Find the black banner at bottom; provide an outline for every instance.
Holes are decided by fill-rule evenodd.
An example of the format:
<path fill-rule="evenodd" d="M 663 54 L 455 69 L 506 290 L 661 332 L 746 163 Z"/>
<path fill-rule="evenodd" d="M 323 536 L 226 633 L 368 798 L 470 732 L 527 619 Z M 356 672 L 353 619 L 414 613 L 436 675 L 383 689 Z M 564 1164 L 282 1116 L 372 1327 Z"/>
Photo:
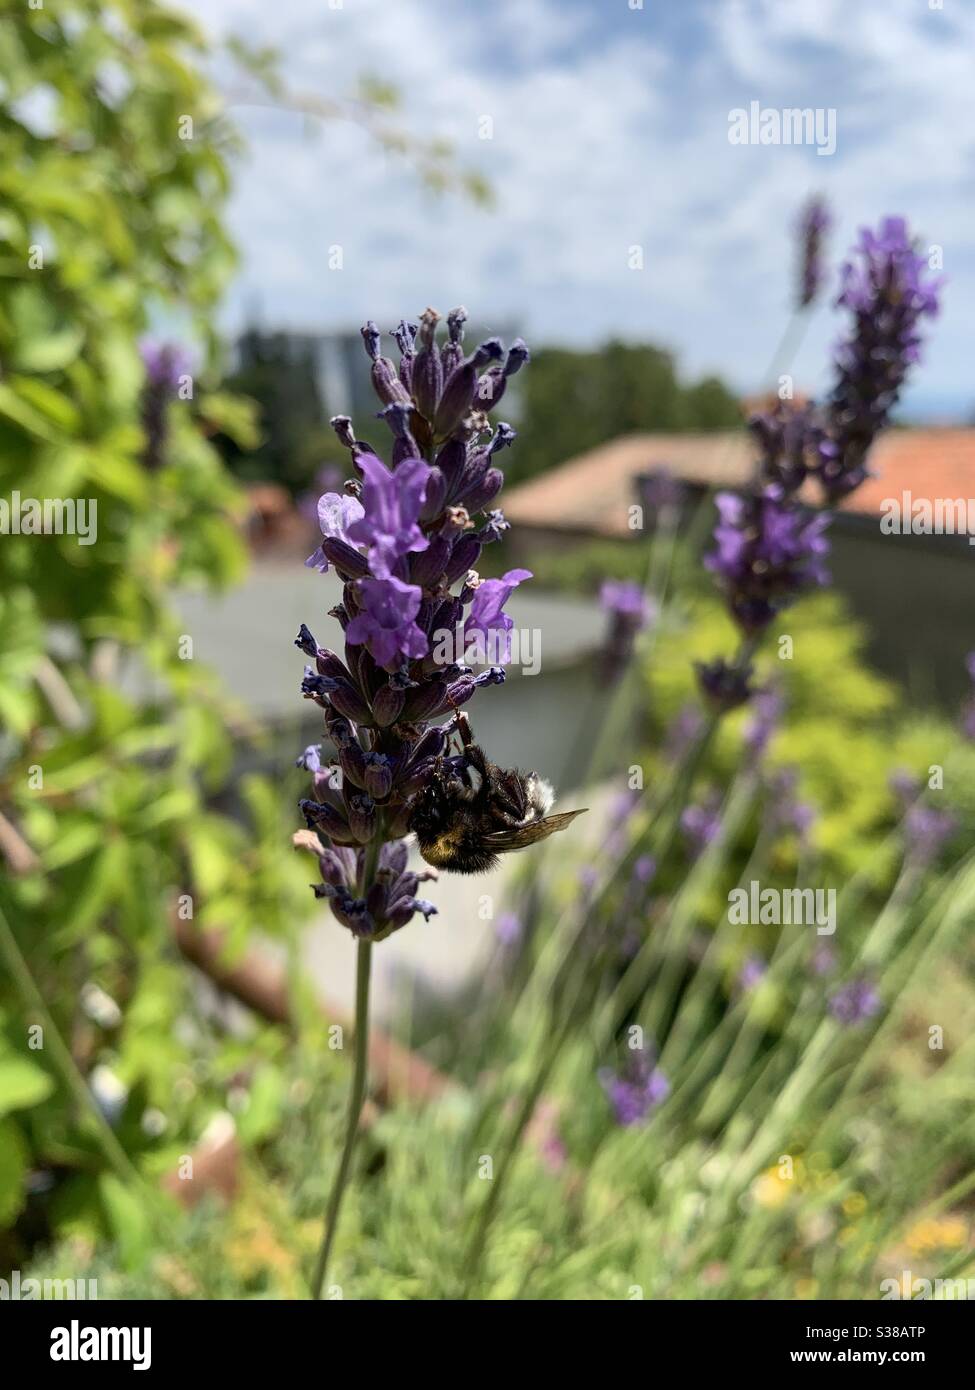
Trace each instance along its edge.
<path fill-rule="evenodd" d="M 80 1373 L 172 1376 L 200 1367 L 253 1374 L 319 1364 L 325 1374 L 361 1347 L 373 1376 L 385 1356 L 401 1372 L 409 1334 L 440 1335 L 445 1324 L 424 1326 L 430 1304 L 288 1303 L 255 1300 L 250 1302 L 0 1302 L 0 1353 L 4 1372 L 48 1368 L 70 1380 Z M 864 1303 L 698 1302 L 631 1302 L 616 1307 L 594 1304 L 589 1315 L 594 1327 L 659 1337 L 685 1371 L 715 1369 L 747 1376 L 751 1370 L 864 1366 L 950 1369 L 971 1343 L 969 1307 L 960 1300 Z M 499 1324 L 510 1318 L 516 1332 L 524 1304 L 451 1304 L 450 1346 L 469 1318 L 473 1336 L 486 1332 L 475 1344 L 477 1370 L 483 1371 L 495 1349 L 500 1370 L 510 1370 L 513 1352 L 509 1342 L 496 1340 Z M 567 1352 L 575 1348 L 581 1327 L 578 1311 L 561 1326 L 557 1304 L 550 1304 L 529 1333 L 544 1340 L 546 1362 L 557 1361 L 560 1338 Z M 367 1341 L 346 1341 L 364 1331 Z M 463 1364 L 455 1364 L 451 1375 L 463 1374 Z M 384 1336 L 374 1335 L 379 1318 Z"/>

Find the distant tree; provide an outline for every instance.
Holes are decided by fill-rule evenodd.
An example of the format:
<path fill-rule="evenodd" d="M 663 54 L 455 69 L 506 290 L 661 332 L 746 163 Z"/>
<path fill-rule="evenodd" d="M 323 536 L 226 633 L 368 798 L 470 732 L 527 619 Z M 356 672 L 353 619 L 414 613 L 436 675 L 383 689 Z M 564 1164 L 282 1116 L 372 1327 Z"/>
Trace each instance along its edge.
<path fill-rule="evenodd" d="M 346 460 L 346 456 L 325 420 L 325 409 L 319 393 L 313 345 L 283 333 L 266 333 L 251 326 L 238 339 L 238 364 L 223 386 L 250 399 L 256 404 L 262 441 L 255 449 L 243 450 L 232 440 L 220 435 L 215 441 L 229 468 L 244 481 L 278 482 L 294 493 L 306 488 L 316 469 L 331 458 Z"/>
<path fill-rule="evenodd" d="M 711 430 L 739 426 L 743 418 L 737 398 L 717 377 L 710 376 L 688 387 L 679 381 L 672 354 L 651 345 L 633 345 L 613 340 L 598 350 L 580 351 L 549 347 L 535 352 L 530 368 L 517 378 L 522 388 L 519 430 L 521 438 L 517 462 L 506 470 L 513 480 L 524 479 L 556 465 L 581 452 L 628 432 Z"/>

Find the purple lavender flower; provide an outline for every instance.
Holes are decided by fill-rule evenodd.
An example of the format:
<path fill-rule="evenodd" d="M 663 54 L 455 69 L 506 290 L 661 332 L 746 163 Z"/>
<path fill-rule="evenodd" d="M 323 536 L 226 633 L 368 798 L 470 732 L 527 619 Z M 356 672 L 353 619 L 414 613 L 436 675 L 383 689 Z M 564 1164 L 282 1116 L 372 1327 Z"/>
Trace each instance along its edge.
<path fill-rule="evenodd" d="M 900 768 L 893 770 L 888 779 L 888 784 L 891 791 L 904 808 L 917 799 L 921 790 L 921 782 L 906 769 Z"/>
<path fill-rule="evenodd" d="M 917 801 L 907 811 L 905 819 L 905 835 L 909 854 L 915 865 L 925 865 L 937 858 L 943 847 L 958 829 L 958 819 L 948 811 Z"/>
<path fill-rule="evenodd" d="M 637 495 L 646 510 L 655 516 L 660 513 L 672 513 L 678 511 L 684 501 L 685 493 L 684 485 L 666 465 L 660 465 L 637 476 L 636 481 Z"/>
<path fill-rule="evenodd" d="M 696 858 L 716 839 L 721 827 L 720 809 L 714 801 L 706 804 L 691 805 L 686 807 L 681 814 L 680 824 L 688 850 L 692 857 Z"/>
<path fill-rule="evenodd" d="M 886 217 L 877 232 L 863 228 L 852 259 L 843 266 L 837 303 L 850 311 L 854 320 L 848 338 L 839 345 L 836 355 L 837 380 L 826 406 L 827 439 L 821 446 L 820 480 L 828 500 L 834 502 L 858 487 L 867 475 L 866 455 L 878 433 L 887 425 L 910 368 L 920 360 L 922 318 L 938 315 L 941 281 L 928 278 L 927 260 L 916 249 L 903 218 Z"/>
<path fill-rule="evenodd" d="M 337 567 L 343 566 L 350 574 L 360 567 L 356 559 L 357 553 L 349 528 L 362 519 L 364 512 L 362 504 L 356 497 L 329 492 L 319 497 L 316 507 L 317 518 L 324 541 L 313 554 L 306 559 L 305 565 L 325 574 L 329 567 L 329 555 L 336 563 Z"/>
<path fill-rule="evenodd" d="M 877 1014 L 881 1007 L 881 999 L 875 985 L 865 977 L 861 976 L 853 979 L 836 989 L 830 996 L 828 1002 L 829 1012 L 836 1021 L 848 1027 L 858 1026 Z"/>
<path fill-rule="evenodd" d="M 808 476 L 818 470 L 821 460 L 821 450 L 826 435 L 815 403 L 799 405 L 790 400 L 778 400 L 772 408 L 754 415 L 748 420 L 748 428 L 759 449 L 758 476 L 762 485 L 773 485 L 781 488 L 783 496 L 792 496 L 798 492 Z"/>
<path fill-rule="evenodd" d="M 655 616 L 655 606 L 641 586 L 633 581 L 606 579 L 600 588 L 600 603 L 604 611 L 612 617 L 623 621 L 629 629 L 638 632 L 646 628 Z"/>
<path fill-rule="evenodd" d="M 737 980 L 738 987 L 741 991 L 746 992 L 753 989 L 760 983 L 767 973 L 768 965 L 759 955 L 753 954 L 746 958 L 738 973 Z"/>
<path fill-rule="evenodd" d="M 629 787 L 614 794 L 608 809 L 605 845 L 607 853 L 614 854 L 621 853 L 626 843 L 627 826 L 641 802 L 643 794 L 641 789 Z"/>
<path fill-rule="evenodd" d="M 711 662 L 699 662 L 694 664 L 699 689 L 705 701 L 720 713 L 726 713 L 746 703 L 754 693 L 750 681 L 754 669 L 749 665 L 739 666 L 730 664 L 720 657 Z"/>
<path fill-rule="evenodd" d="M 346 641 L 353 645 L 365 645 L 378 665 L 389 671 L 395 671 L 407 660 L 424 656 L 428 648 L 427 637 L 416 623 L 422 596 L 420 588 L 391 576 L 383 579 L 363 579 L 357 582 L 356 593 L 362 605 L 361 611 L 350 621 L 346 630 Z"/>
<path fill-rule="evenodd" d="M 673 762 L 678 762 L 683 758 L 699 735 L 703 726 L 703 717 L 697 705 L 689 702 L 681 708 L 667 729 L 664 738 L 664 748 L 667 756 Z"/>
<path fill-rule="evenodd" d="M 835 350 L 836 382 L 826 402 L 798 407 L 786 401 L 749 422 L 760 449 L 759 472 L 761 479 L 781 487 L 786 496 L 797 492 L 808 475 L 815 475 L 829 504 L 837 503 L 861 485 L 868 475 L 867 454 L 879 432 L 888 424 L 910 369 L 920 358 L 922 319 L 937 315 L 941 281 L 928 277 L 926 259 L 916 250 L 903 218 L 887 217 L 877 233 L 863 228 L 852 258 L 843 266 L 838 304 L 851 312 L 853 321 L 848 335 Z"/>
<path fill-rule="evenodd" d="M 633 870 L 634 881 L 640 885 L 645 886 L 651 883 L 656 874 L 657 866 L 656 858 L 652 855 L 646 854 L 638 857 L 634 863 Z"/>
<path fill-rule="evenodd" d="M 600 670 L 602 675 L 613 679 L 621 673 L 631 657 L 636 636 L 652 622 L 656 615 L 655 605 L 640 585 L 634 582 L 607 579 L 600 588 L 600 604 L 609 617 L 608 631 L 600 659 Z"/>
<path fill-rule="evenodd" d="M 500 578 L 481 581 L 474 590 L 470 613 L 464 628 L 465 646 L 476 643 L 488 654 L 490 660 L 505 665 L 510 659 L 510 633 L 514 626 L 513 619 L 502 610 L 513 591 L 519 584 L 532 577 L 532 572 L 526 569 L 512 569 Z"/>
<path fill-rule="evenodd" d="M 605 1067 L 598 1072 L 598 1079 L 609 1101 L 617 1124 L 623 1127 L 631 1127 L 640 1123 L 667 1098 L 670 1092 L 670 1083 L 662 1071 L 654 1065 L 646 1054 L 632 1051 L 621 1073 L 617 1073 Z"/>
<path fill-rule="evenodd" d="M 342 483 L 343 477 L 342 471 L 337 465 L 328 463 L 321 466 L 315 475 L 314 486 L 309 490 L 300 494 L 296 500 L 297 510 L 310 522 L 318 524 L 318 502 L 322 495 L 328 492 L 336 492 Z"/>
<path fill-rule="evenodd" d="M 143 340 L 138 347 L 145 370 L 148 385 L 170 394 L 176 391 L 183 376 L 189 373 L 191 364 L 189 354 L 178 344 L 163 343 L 150 340 Z"/>
<path fill-rule="evenodd" d="M 801 258 L 799 293 L 798 298 L 800 308 L 808 308 L 816 298 L 824 278 L 822 260 L 823 242 L 833 223 L 827 204 L 821 196 L 815 195 L 808 200 L 801 213 L 798 224 Z"/>
<path fill-rule="evenodd" d="M 829 975 L 835 970 L 837 963 L 837 955 L 835 949 L 829 944 L 825 942 L 819 942 L 814 947 L 810 961 L 810 968 L 813 974 L 822 977 Z"/>
<path fill-rule="evenodd" d="M 349 540 L 365 547 L 371 572 L 378 579 L 388 579 L 398 560 L 410 553 L 425 550 L 430 543 L 417 523 L 425 499 L 427 483 L 431 474 L 431 468 L 420 459 L 405 459 L 392 474 L 374 454 L 360 454 L 356 461 L 364 477 L 360 515 L 347 526 Z"/>
<path fill-rule="evenodd" d="M 761 758 L 780 724 L 784 703 L 780 693 L 772 689 L 766 689 L 757 693 L 753 703 L 753 717 L 746 727 L 744 733 L 744 743 L 753 762 Z"/>
<path fill-rule="evenodd" d="M 435 871 L 413 872 L 408 870 L 406 845 L 401 841 L 381 846 L 377 874 L 364 899 L 355 895 L 363 866 L 364 850 L 324 848 L 320 841 L 296 838 L 296 842 L 318 855 L 321 883 L 314 885 L 316 897 L 329 899 L 334 916 L 358 937 L 379 939 L 404 925 L 418 912 L 427 920 L 438 911 L 434 905 L 415 895 L 420 883 L 437 878 Z"/>
<path fill-rule="evenodd" d="M 190 358 L 180 345 L 160 343 L 144 340 L 139 349 L 146 375 L 141 404 L 141 421 L 145 439 L 142 462 L 147 471 L 156 472 L 163 464 L 168 435 L 167 408 L 182 379 L 190 371 Z"/>
<path fill-rule="evenodd" d="M 758 495 L 745 497 L 730 493 L 716 494 L 719 520 L 714 533 L 717 549 L 705 558 L 705 565 L 719 577 L 731 613 L 745 633 L 761 632 L 776 615 L 809 588 L 826 583 L 828 576 L 822 561 L 830 546 L 823 533 L 829 521 L 825 515 L 810 515 L 783 498 L 780 490 L 770 486 Z"/>
<path fill-rule="evenodd" d="M 770 776 L 768 785 L 771 795 L 769 810 L 769 821 L 772 827 L 782 831 L 795 833 L 803 844 L 807 842 L 817 817 L 816 809 L 810 804 L 799 800 L 796 795 L 798 775 L 794 767 L 780 767 Z"/>
<path fill-rule="evenodd" d="M 427 309 L 417 325 L 402 321 L 393 336 L 401 354 L 398 366 L 383 354 L 382 334 L 372 321 L 362 330 L 373 383 L 392 437 L 390 467 L 356 434 L 350 417 L 335 416 L 332 427 L 350 454 L 352 475 L 342 492 L 326 491 L 316 504 L 323 542 L 307 563 L 322 571 L 333 567 L 343 584 L 342 600 L 330 611 L 345 635 L 344 655 L 320 646 L 304 624 L 295 642 L 307 659 L 301 693 L 321 708 L 338 764 L 322 764 L 319 744 L 310 746 L 298 761 L 313 775 L 313 794 L 299 804 L 307 826 L 300 842 L 319 856 L 322 882 L 315 891 L 329 899 L 335 917 L 359 936 L 379 941 L 417 914 L 434 910 L 414 893 L 420 878 L 407 872 L 404 838 L 415 825 L 416 804 L 449 764 L 468 765 L 466 755 L 450 758 L 450 739 L 460 726 L 458 710 L 483 689 L 505 680 L 500 663 L 476 674 L 465 662 L 467 649 L 443 660 L 434 654 L 433 636 L 445 631 L 499 646 L 507 661 L 513 624 L 503 607 L 514 586 L 531 576 L 527 570 L 511 570 L 501 579 L 481 581 L 475 568 L 484 545 L 498 542 L 509 526 L 494 503 L 504 479 L 495 459 L 516 435 L 503 421 L 493 429 L 485 414 L 529 356 L 519 339 L 506 354 L 497 339 L 489 339 L 466 357 L 463 348 L 464 310 L 447 315 L 447 342 L 437 343 L 438 313 Z M 382 857 L 372 883 L 361 887 L 365 847 L 382 836 Z"/>
<path fill-rule="evenodd" d="M 578 879 L 581 897 L 585 900 L 592 896 L 599 882 L 599 872 L 595 866 L 585 865 L 579 870 Z"/>
<path fill-rule="evenodd" d="M 499 915 L 495 922 L 495 936 L 502 946 L 510 949 L 520 941 L 523 931 L 523 926 L 518 916 L 512 912 L 506 912 Z"/>

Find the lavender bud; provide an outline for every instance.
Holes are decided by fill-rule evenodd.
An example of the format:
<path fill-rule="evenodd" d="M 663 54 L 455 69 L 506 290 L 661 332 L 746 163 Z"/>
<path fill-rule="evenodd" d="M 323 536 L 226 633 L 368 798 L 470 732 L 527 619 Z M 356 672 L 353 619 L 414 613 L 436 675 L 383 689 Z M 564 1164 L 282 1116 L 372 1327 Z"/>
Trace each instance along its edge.
<path fill-rule="evenodd" d="M 359 692 L 350 684 L 342 684 L 329 692 L 329 699 L 334 709 L 357 724 L 367 727 L 372 726 L 373 718 L 368 707 Z"/>
<path fill-rule="evenodd" d="M 434 519 L 442 511 L 447 491 L 447 481 L 439 467 L 432 466 L 428 475 L 426 485 L 425 500 L 420 512 L 420 520 L 427 521 Z"/>
<path fill-rule="evenodd" d="M 318 650 L 318 644 L 306 625 L 302 623 L 299 628 L 298 635 L 294 641 L 294 645 L 311 658 L 315 658 Z"/>
<path fill-rule="evenodd" d="M 499 494 L 504 482 L 504 474 L 498 469 L 492 468 L 487 470 L 481 482 L 473 488 L 461 499 L 468 510 L 472 514 L 482 511 Z"/>
<path fill-rule="evenodd" d="M 443 376 L 441 360 L 436 348 L 435 335 L 440 316 L 435 310 L 428 308 L 421 317 L 421 323 L 419 335 L 421 345 L 413 365 L 412 380 L 413 396 L 418 410 L 427 420 L 433 421 L 443 386 Z"/>
<path fill-rule="evenodd" d="M 390 760 L 382 754 L 371 753 L 365 755 L 365 790 L 374 801 L 382 801 L 387 798 L 392 788 L 393 777 Z"/>
<path fill-rule="evenodd" d="M 481 545 L 472 535 L 464 535 L 455 543 L 446 572 L 445 579 L 446 584 L 450 585 L 475 566 L 480 555 Z"/>
<path fill-rule="evenodd" d="M 347 816 L 351 833 L 357 842 L 365 844 L 375 835 L 377 818 L 375 804 L 369 796 L 361 793 L 355 793 L 347 798 Z"/>
<path fill-rule="evenodd" d="M 368 790 L 366 782 L 366 756 L 357 740 L 343 745 L 339 750 L 339 762 L 344 776 L 358 788 Z"/>
<path fill-rule="evenodd" d="M 461 362 L 454 370 L 445 384 L 434 421 L 434 434 L 441 438 L 450 436 L 470 410 L 473 403 L 480 369 L 489 362 L 500 358 L 503 348 L 499 338 L 486 340 L 469 358 Z"/>
<path fill-rule="evenodd" d="M 373 714 L 376 722 L 380 727 L 387 727 L 393 724 L 399 719 L 404 706 L 405 694 L 403 688 L 390 682 L 380 688 L 373 698 L 372 703 Z"/>

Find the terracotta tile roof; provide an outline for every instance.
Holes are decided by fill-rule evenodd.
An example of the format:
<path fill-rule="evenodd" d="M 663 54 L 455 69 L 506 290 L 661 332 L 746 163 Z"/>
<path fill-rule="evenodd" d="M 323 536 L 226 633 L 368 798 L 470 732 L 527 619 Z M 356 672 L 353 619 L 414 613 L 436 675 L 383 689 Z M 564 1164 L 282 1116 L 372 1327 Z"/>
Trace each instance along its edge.
<path fill-rule="evenodd" d="M 713 487 L 741 487 L 751 480 L 755 448 L 745 431 L 692 434 L 636 434 L 619 437 L 513 489 L 500 502 L 509 520 L 520 525 L 612 536 L 629 534 L 627 509 L 635 499 L 633 478 L 639 473 L 663 466 L 685 481 Z M 909 490 L 915 498 L 975 498 L 975 429 L 943 428 L 889 430 L 878 440 L 869 462 L 877 476 L 868 480 L 844 505 L 844 510 L 867 515 L 878 515 L 882 500 Z"/>

